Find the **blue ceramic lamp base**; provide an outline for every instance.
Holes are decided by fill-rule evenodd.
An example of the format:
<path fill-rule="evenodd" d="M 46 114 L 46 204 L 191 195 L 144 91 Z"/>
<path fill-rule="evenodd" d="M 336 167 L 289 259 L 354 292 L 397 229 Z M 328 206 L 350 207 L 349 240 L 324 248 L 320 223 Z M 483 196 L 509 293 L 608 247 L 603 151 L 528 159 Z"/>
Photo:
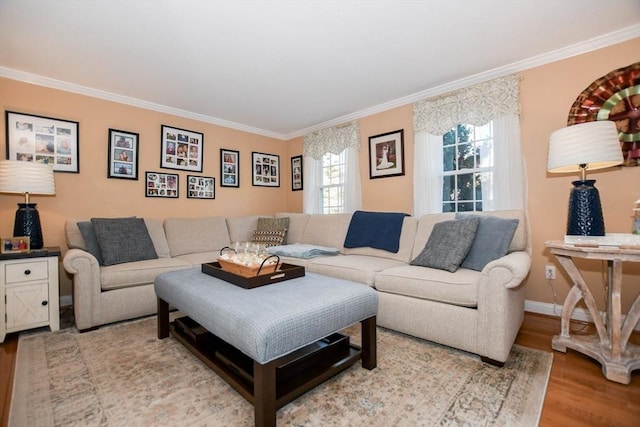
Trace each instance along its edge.
<path fill-rule="evenodd" d="M 598 190 L 594 186 L 596 180 L 579 180 L 571 182 L 574 186 L 570 194 L 569 203 L 567 227 L 567 235 L 596 236 L 605 236 L 605 228 L 601 204 Z"/>
<path fill-rule="evenodd" d="M 34 203 L 18 203 L 18 209 L 16 213 L 14 225 L 14 237 L 23 236 L 28 236 L 30 239 L 30 249 L 41 249 L 43 246 L 43 240 L 39 214 Z"/>

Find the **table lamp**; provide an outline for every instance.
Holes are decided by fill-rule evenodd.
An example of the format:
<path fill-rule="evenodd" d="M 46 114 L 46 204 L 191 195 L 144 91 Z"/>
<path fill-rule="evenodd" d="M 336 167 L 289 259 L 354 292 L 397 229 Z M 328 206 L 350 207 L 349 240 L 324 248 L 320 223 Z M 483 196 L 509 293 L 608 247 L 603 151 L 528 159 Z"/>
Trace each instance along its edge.
<path fill-rule="evenodd" d="M 14 236 L 29 236 L 31 249 L 39 249 L 43 247 L 43 241 L 39 215 L 35 203 L 30 203 L 29 197 L 34 194 L 43 195 L 55 195 L 55 186 L 54 175 L 52 166 L 35 162 L 8 160 L 1 160 L 0 165 L 0 192 L 5 193 L 25 194 L 25 203 L 18 203 L 18 209 L 16 213 L 13 232 Z"/>
<path fill-rule="evenodd" d="M 605 228 L 600 199 L 598 190 L 594 186 L 595 180 L 586 180 L 586 171 L 606 168 L 621 164 L 623 159 L 617 128 L 614 122 L 605 120 L 582 123 L 557 130 L 550 135 L 547 168 L 550 173 L 559 173 L 580 172 L 582 178 L 571 183 L 575 186 L 570 193 L 567 226 L 567 235 L 594 236 L 605 236 Z"/>

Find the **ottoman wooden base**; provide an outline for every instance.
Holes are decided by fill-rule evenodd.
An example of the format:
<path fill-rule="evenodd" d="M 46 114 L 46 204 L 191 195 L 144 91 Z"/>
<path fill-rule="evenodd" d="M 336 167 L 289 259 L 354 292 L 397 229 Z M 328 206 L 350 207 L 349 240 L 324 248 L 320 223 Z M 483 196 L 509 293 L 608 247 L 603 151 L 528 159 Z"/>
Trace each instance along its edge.
<path fill-rule="evenodd" d="M 306 392 L 361 360 L 363 368 L 370 369 L 376 368 L 376 316 L 361 320 L 362 336 L 362 347 L 350 344 L 347 337 L 341 334 L 335 333 L 317 342 L 264 364 L 260 364 L 190 320 L 179 320 L 170 324 L 169 319 L 169 304 L 158 297 L 158 338 L 165 338 L 169 336 L 169 332 L 213 370 L 247 400 L 255 406 L 255 426 L 276 426 L 276 411 Z"/>

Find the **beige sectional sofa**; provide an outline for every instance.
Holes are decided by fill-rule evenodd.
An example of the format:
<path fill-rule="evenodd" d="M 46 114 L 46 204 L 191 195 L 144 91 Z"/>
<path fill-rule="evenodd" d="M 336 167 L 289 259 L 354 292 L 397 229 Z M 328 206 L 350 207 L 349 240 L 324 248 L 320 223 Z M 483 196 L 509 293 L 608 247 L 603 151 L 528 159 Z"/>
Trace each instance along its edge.
<path fill-rule="evenodd" d="M 440 214 L 426 215 L 418 219 L 408 216 L 403 220 L 398 253 L 368 247 L 348 248 L 343 247 L 352 214 L 314 215 L 294 213 L 279 213 L 274 217 L 289 217 L 287 243 L 303 243 L 340 249 L 340 255 L 315 257 L 308 259 L 281 257 L 283 262 L 305 266 L 307 271 L 351 280 L 373 286 L 379 293 L 378 325 L 480 355 L 485 361 L 501 363 L 506 360 L 522 322 L 524 313 L 524 291 L 522 283 L 530 268 L 530 254 L 526 219 L 522 211 L 483 212 L 482 214 L 519 220 L 508 254 L 489 263 L 480 271 L 461 268 L 454 272 L 409 264 L 424 248 L 436 223 L 454 219 L 454 214 Z M 73 276 L 73 300 L 76 325 L 81 331 L 108 323 L 156 313 L 156 298 L 153 288 L 153 279 L 162 272 L 193 267 L 216 259 L 220 249 L 235 241 L 250 241 L 260 216 L 228 217 L 144 219 L 158 258 L 100 267 L 96 258 L 85 250 L 85 243 L 77 226 L 78 220 L 68 220 L 66 224 L 67 251 L 63 261 L 64 268 Z"/>

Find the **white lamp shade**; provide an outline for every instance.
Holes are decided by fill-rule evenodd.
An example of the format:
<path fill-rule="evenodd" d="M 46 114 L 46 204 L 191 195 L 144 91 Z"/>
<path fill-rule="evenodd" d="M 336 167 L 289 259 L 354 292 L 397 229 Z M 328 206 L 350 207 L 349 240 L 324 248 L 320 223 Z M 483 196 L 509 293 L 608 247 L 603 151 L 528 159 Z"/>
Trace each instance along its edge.
<path fill-rule="evenodd" d="M 51 195 L 55 194 L 55 186 L 54 175 L 52 166 L 36 162 L 21 161 L 13 160 L 2 160 L 0 163 L 0 192 L 7 193 Z"/>
<path fill-rule="evenodd" d="M 550 173 L 564 173 L 581 171 L 580 164 L 587 165 L 588 170 L 602 169 L 621 164 L 623 159 L 617 128 L 614 122 L 606 120 L 582 123 L 557 130 L 550 135 L 547 168 Z"/>

